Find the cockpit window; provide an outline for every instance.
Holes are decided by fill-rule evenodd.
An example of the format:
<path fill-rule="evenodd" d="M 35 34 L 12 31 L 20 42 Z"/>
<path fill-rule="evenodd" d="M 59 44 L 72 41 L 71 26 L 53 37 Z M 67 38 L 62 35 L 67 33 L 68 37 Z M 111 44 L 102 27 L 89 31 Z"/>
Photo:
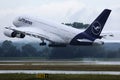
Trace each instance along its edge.
<path fill-rule="evenodd" d="M 24 22 L 24 23 L 32 25 L 32 22 L 23 18 L 18 18 L 18 21 Z"/>

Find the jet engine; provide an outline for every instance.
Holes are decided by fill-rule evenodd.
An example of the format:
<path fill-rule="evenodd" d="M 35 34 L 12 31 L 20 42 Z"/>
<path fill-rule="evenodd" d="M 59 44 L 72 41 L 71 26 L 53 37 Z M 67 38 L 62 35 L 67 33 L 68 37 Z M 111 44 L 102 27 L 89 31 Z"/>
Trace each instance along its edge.
<path fill-rule="evenodd" d="M 14 37 L 20 38 L 24 38 L 25 36 L 25 34 L 16 32 L 16 31 L 9 30 L 5 30 L 4 33 L 7 37 L 16 38 Z"/>
<path fill-rule="evenodd" d="M 17 33 L 16 36 L 18 38 L 24 38 L 25 36 L 25 34 L 19 33 Z"/>

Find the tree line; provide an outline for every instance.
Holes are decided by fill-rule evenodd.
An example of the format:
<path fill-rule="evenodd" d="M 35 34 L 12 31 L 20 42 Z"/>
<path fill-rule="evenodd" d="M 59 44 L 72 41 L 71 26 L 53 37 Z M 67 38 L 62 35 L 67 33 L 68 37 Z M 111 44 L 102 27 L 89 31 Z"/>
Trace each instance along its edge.
<path fill-rule="evenodd" d="M 41 50 L 38 49 L 34 47 L 34 44 L 24 44 L 19 48 L 18 49 L 17 44 L 15 47 L 15 43 L 11 42 L 13 41 L 7 41 L 7 40 L 3 42 L 0 47 L 0 57 L 42 57 L 46 59 L 67 59 L 82 58 L 120 58 L 120 49 L 114 51 L 108 50 L 106 50 L 104 46 L 74 46 L 60 47 L 54 48 L 56 47 L 52 48 L 46 47 Z M 37 47 L 40 48 L 42 47 Z"/>

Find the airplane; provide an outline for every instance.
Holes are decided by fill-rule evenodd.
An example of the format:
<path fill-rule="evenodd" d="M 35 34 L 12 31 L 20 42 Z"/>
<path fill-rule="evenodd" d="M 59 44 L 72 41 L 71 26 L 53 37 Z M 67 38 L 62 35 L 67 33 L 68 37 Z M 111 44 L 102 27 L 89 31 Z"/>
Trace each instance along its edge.
<path fill-rule="evenodd" d="M 32 17 L 22 16 L 17 17 L 13 22 L 14 27 L 5 27 L 5 29 L 4 33 L 7 37 L 14 38 L 24 38 L 26 35 L 31 36 L 37 38 L 39 38 L 42 42 L 41 41 L 40 46 L 43 46 L 48 45 L 50 47 L 66 47 L 67 45 L 80 46 L 88 46 L 99 45 L 103 45 L 104 43 L 104 42 L 100 40 L 107 35 L 101 35 L 101 33 L 106 22 L 111 12 L 111 10 L 109 9 L 104 9 L 100 15 L 90 24 L 86 30 L 82 31 L 79 29 L 74 28 L 63 24 L 61 24 L 54 22 L 42 19 L 37 19 Z M 46 42 L 48 41 L 49 43 Z"/>

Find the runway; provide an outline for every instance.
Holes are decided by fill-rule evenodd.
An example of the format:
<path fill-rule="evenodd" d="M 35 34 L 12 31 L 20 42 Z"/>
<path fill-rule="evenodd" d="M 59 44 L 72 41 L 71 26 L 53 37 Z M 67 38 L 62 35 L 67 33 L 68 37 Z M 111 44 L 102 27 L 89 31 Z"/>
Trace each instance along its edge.
<path fill-rule="evenodd" d="M 20 73 L 33 74 L 97 74 L 110 75 L 120 75 L 120 72 L 116 71 L 66 71 L 52 70 L 0 70 L 0 74 L 6 73 L 10 74 L 8 73 Z"/>
<path fill-rule="evenodd" d="M 24 60 L 16 60 L 18 61 L 10 60 L 12 61 L 8 60 L 6 61 L 0 61 L 0 65 L 27 65 L 25 64 L 32 65 L 120 65 L 120 61 L 43 61 L 37 60 L 33 61 L 35 60 L 31 61 L 27 60 L 28 61 Z"/>
<path fill-rule="evenodd" d="M 101 73 L 106 73 L 107 70 L 107 74 L 113 73 L 114 72 L 118 74 L 120 70 L 120 61 L 48 61 L 42 60 L 44 61 L 36 60 L 32 61 L 31 59 L 31 61 L 27 60 L 28 61 L 24 60 L 18 60 L 16 61 L 13 60 L 9 61 L 0 61 L 0 72 L 2 73 L 3 71 L 7 73 L 6 69 L 7 70 L 10 72 L 11 72 L 11 70 L 14 72 L 18 71 L 18 73 L 22 71 L 26 73 L 27 70 L 30 70 L 30 72 L 34 72 L 35 70 L 35 72 L 39 71 L 39 72 L 43 71 L 42 73 L 46 72 L 47 69 L 47 73 L 53 73 L 51 72 L 55 73 L 56 70 L 56 73 L 62 73 L 62 75 L 65 71 L 65 74 L 70 73 L 72 73 L 80 74 L 82 72 L 78 72 L 76 73 L 77 70 L 78 71 L 84 71 L 86 73 L 98 73 L 96 74 Z M 70 71 L 75 71 L 75 72 L 68 72 Z M 86 72 L 87 71 L 89 72 Z M 92 71 L 94 72 L 91 72 Z M 99 71 L 101 72 L 98 72 Z M 111 71 L 113 72 L 110 72 Z"/>
<path fill-rule="evenodd" d="M 115 70 L 115 71 L 113 71 L 111 70 L 111 71 L 108 71 L 106 70 L 106 71 L 102 71 L 102 69 L 101 68 L 104 68 L 105 69 L 106 68 L 106 65 L 108 67 L 107 69 L 109 68 L 109 66 L 113 65 L 112 66 L 116 66 L 113 69 L 115 68 L 116 69 L 118 66 L 120 66 L 120 61 L 45 61 L 43 60 L 42 62 L 41 60 L 27 60 L 27 61 L 26 60 L 17 60 L 16 62 L 15 60 L 8 60 L 8 61 L 5 60 L 5 61 L 0 61 L 0 65 L 2 67 L 4 66 L 4 67 L 7 67 L 8 70 L 6 70 L 3 68 L 3 71 L 1 67 L 0 74 L 3 74 L 3 73 L 26 73 L 26 74 L 103 74 L 103 75 L 120 75 L 120 70 Z M 101 66 L 101 68 L 100 68 L 101 71 L 96 71 L 94 70 L 94 71 L 90 70 L 94 68 L 95 65 L 95 68 L 97 68 L 96 70 L 99 70 L 99 68 L 96 67 L 97 65 L 98 67 Z M 62 68 L 61 67 L 59 69 L 56 69 L 56 70 L 50 70 L 50 69 L 53 69 L 51 67 L 55 67 L 56 68 L 60 66 L 63 66 L 64 68 Z M 70 67 L 74 67 L 74 68 L 72 68 L 73 70 L 67 70 L 68 68 L 70 68 Z M 87 67 L 88 70 L 86 71 L 86 69 L 82 70 L 82 68 Z M 74 70 L 75 69 L 79 67 L 81 68 L 81 70 L 78 69 L 78 70 Z M 36 66 L 40 67 L 38 68 L 38 70 L 35 70 L 37 67 Z M 13 70 L 11 70 L 13 66 L 13 68 L 16 68 L 16 70 L 13 69 Z M 19 66 L 21 66 L 21 69 L 19 70 Z M 33 70 L 27 70 L 27 69 L 32 69 L 33 68 Z M 32 68 L 29 68 L 29 66 L 32 66 Z M 25 66 L 26 67 L 25 70 L 23 70 Z M 93 65 L 93 67 L 90 68 L 90 66 L 92 66 Z M 66 70 L 66 66 L 68 66 Z M 105 67 L 102 67 L 103 66 L 105 65 Z M 65 70 L 62 70 L 63 69 L 65 68 Z M 44 66 L 46 69 L 44 69 Z M 8 65 L 9 67 L 7 67 Z M 17 66 L 18 68 L 16 68 Z M 36 68 L 34 69 L 34 67 Z M 61 68 L 61 70 L 59 70 Z M 90 68 L 89 70 L 88 68 Z M 41 69 L 43 69 L 42 71 Z M 23 66 L 23 69 L 22 66 Z M 78 67 L 75 66 L 78 66 Z M 11 68 L 11 69 L 8 68 Z M 48 69 L 47 68 L 48 67 Z M 39 69 L 39 68 L 41 68 Z M 83 65 L 83 66 L 82 65 Z M 50 69 L 49 68 L 50 68 Z M 18 69 L 18 70 L 17 69 Z M 85 70 L 85 71 L 84 71 Z"/>

